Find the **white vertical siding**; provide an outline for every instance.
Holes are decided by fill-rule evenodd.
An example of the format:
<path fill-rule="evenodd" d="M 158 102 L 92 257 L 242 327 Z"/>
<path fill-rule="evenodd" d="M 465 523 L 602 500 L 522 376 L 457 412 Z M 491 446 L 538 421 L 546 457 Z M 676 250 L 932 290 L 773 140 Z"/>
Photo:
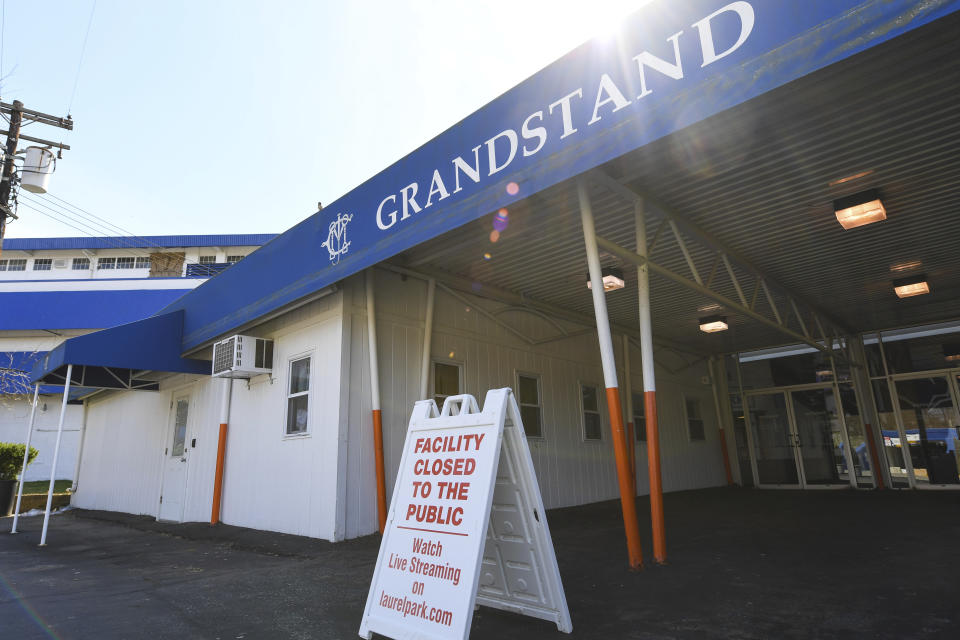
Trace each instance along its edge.
<path fill-rule="evenodd" d="M 368 534 L 376 531 L 376 496 L 363 276 L 343 282 L 343 290 L 248 331 L 275 340 L 274 374 L 234 382 L 225 469 L 222 520 L 229 524 L 334 540 Z M 618 491 L 602 375 L 595 335 L 590 333 L 532 346 L 476 310 L 497 310 L 497 303 L 476 298 L 461 302 L 439 288 L 431 350 L 434 357 L 463 363 L 463 390 L 481 399 L 488 389 L 515 385 L 517 370 L 541 376 L 543 438 L 528 440 L 546 507 L 561 507 L 617 498 Z M 155 514 L 160 490 L 160 468 L 172 394 L 185 389 L 191 393 L 188 445 L 196 437 L 196 447 L 190 451 L 184 519 L 202 521 L 210 517 L 222 380 L 176 376 L 163 381 L 161 393 L 131 392 L 113 394 L 91 403 L 78 506 Z M 378 270 L 376 274 L 377 329 L 388 497 L 395 482 L 410 411 L 418 396 L 424 320 L 425 283 Z M 723 485 L 724 475 L 710 386 L 700 382 L 707 369 L 702 362 L 673 375 L 658 367 L 658 396 L 664 489 L 670 491 Z M 284 432 L 290 358 L 311 354 L 310 435 L 287 437 Z M 581 382 L 599 386 L 603 439 L 586 443 L 582 437 L 579 386 Z M 556 325 L 523 311 L 507 310 L 498 317 L 534 340 L 559 335 Z M 690 443 L 684 417 L 683 394 L 700 399 L 707 440 Z M 637 443 L 638 488 L 647 492 L 645 443 Z M 639 372 L 639 353 L 632 351 L 633 370 Z M 642 389 L 642 379 L 636 374 L 632 389 Z M 573 332 L 581 327 L 561 324 Z"/>
<path fill-rule="evenodd" d="M 89 400 L 84 451 L 78 481 L 78 490 L 70 502 L 75 506 L 88 509 L 118 511 L 136 514 L 156 515 L 160 492 L 160 470 L 163 443 L 169 409 L 169 394 L 154 392 L 126 392 L 106 394 Z"/>
<path fill-rule="evenodd" d="M 49 480 L 56 439 L 62 395 L 40 395 L 31 442 L 31 447 L 38 449 L 38 456 L 28 468 L 25 474 L 26 481 Z M 32 395 L 0 394 L 0 442 L 25 443 L 30 416 Z M 56 478 L 72 480 L 74 475 L 77 454 L 83 418 L 83 407 L 78 405 L 67 405 Z"/>
<path fill-rule="evenodd" d="M 528 439 L 546 507 L 553 508 L 617 498 L 618 489 L 601 368 L 595 334 L 590 333 L 533 347 L 477 311 L 477 306 L 492 311 L 499 307 L 494 301 L 468 298 L 468 305 L 438 288 L 431 352 L 434 358 L 463 363 L 464 391 L 482 399 L 487 389 L 515 385 L 516 371 L 540 375 L 543 407 L 543 439 Z M 423 336 L 425 283 L 380 270 L 376 271 L 377 326 L 388 497 L 396 477 L 410 411 L 418 395 L 420 354 Z M 710 387 L 700 382 L 707 369 L 702 363 L 673 376 L 658 366 L 658 405 L 664 490 L 673 491 L 723 485 L 724 474 Z M 580 382 L 598 385 L 604 438 L 597 443 L 582 440 L 579 389 Z M 498 317 L 534 340 L 559 335 L 556 326 L 527 312 L 508 310 Z M 700 398 L 707 440 L 690 443 L 683 413 L 683 394 Z M 637 443 L 638 488 L 642 494 L 648 492 L 646 444 Z M 354 350 L 361 350 L 367 338 L 362 331 L 353 334 Z M 359 511 L 375 515 L 374 493 L 367 491 L 371 501 Z M 362 280 L 352 278 L 346 289 L 362 289 Z M 639 372 L 639 351 L 632 350 L 633 370 Z M 642 389 L 642 377 L 633 376 L 633 390 Z M 572 332 L 581 328 L 560 323 Z M 360 359 L 360 365 L 367 369 L 366 358 Z M 372 464 L 366 473 L 372 477 Z"/>
<path fill-rule="evenodd" d="M 224 478 L 222 521 L 229 524 L 333 540 L 337 538 L 338 455 L 341 437 L 340 413 L 342 320 L 338 305 L 335 309 L 320 310 L 293 327 L 258 333 L 275 338 L 274 377 L 259 376 L 251 381 L 249 390 L 244 380 L 234 383 Z M 309 408 L 309 434 L 285 436 L 289 360 L 306 355 L 312 356 Z"/>

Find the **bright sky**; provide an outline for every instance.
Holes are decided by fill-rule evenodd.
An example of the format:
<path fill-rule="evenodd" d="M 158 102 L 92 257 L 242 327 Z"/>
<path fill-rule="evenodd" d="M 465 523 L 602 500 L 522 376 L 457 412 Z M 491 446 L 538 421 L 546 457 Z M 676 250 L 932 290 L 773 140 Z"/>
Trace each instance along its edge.
<path fill-rule="evenodd" d="M 71 111 L 76 129 L 71 132 L 33 123 L 22 133 L 71 144 L 51 180 L 49 193 L 136 234 L 281 232 L 314 212 L 318 201 L 329 203 L 594 35 L 603 32 L 646 0 L 515 0 L 403 0 L 361 1 L 175 0 L 152 2 L 97 0 Z M 21 99 L 27 108 L 66 116 L 93 0 L 38 2 L 5 0 L 1 95 L 4 102 Z M 22 206 L 19 220 L 9 224 L 7 237 L 72 236 L 81 232 Z"/>

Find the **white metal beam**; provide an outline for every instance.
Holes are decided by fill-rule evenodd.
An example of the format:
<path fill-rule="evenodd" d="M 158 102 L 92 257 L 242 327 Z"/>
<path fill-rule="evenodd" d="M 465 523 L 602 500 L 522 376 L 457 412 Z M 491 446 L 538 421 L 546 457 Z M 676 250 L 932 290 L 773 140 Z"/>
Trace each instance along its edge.
<path fill-rule="evenodd" d="M 625 185 L 601 170 L 595 169 L 589 173 L 590 179 L 632 203 L 641 198 L 648 204 L 670 219 L 688 234 L 702 244 L 726 256 L 768 284 L 784 293 L 789 297 L 799 301 L 805 306 L 817 312 L 845 333 L 857 333 L 854 329 L 797 293 L 779 283 L 754 265 L 742 255 L 682 215 L 672 210 L 646 192 Z"/>

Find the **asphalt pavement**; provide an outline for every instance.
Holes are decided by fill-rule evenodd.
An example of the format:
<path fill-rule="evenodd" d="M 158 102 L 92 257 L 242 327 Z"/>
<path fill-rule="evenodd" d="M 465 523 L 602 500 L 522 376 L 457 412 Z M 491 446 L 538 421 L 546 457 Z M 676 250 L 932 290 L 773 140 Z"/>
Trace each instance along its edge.
<path fill-rule="evenodd" d="M 649 565 L 641 572 L 628 572 L 618 501 L 547 512 L 575 631 L 567 637 L 549 623 L 482 607 L 474 615 L 471 638 L 523 639 L 606 638 L 960 638 L 960 491 L 773 491 L 718 489 L 665 495 L 669 564 L 653 566 L 648 533 L 643 542 Z M 20 535 L 8 535 L 10 517 L 0 521 L 0 639 L 246 639 L 356 638 L 379 543 L 378 535 L 337 543 L 222 525 L 158 523 L 147 517 L 73 510 L 52 517 L 48 547 L 37 547 L 42 517 L 22 518 Z M 639 499 L 642 531 L 649 532 L 648 501 Z"/>

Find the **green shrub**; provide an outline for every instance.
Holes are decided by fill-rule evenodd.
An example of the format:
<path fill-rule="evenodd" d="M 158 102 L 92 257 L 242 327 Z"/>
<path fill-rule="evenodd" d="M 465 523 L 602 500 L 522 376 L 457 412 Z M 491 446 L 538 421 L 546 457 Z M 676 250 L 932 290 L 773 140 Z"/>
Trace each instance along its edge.
<path fill-rule="evenodd" d="M 0 480 L 16 480 L 20 472 L 22 467 L 25 449 L 25 445 L 18 443 L 10 443 L 0 442 Z M 39 452 L 34 447 L 30 447 L 30 452 L 27 464 L 29 465 L 37 456 Z"/>

